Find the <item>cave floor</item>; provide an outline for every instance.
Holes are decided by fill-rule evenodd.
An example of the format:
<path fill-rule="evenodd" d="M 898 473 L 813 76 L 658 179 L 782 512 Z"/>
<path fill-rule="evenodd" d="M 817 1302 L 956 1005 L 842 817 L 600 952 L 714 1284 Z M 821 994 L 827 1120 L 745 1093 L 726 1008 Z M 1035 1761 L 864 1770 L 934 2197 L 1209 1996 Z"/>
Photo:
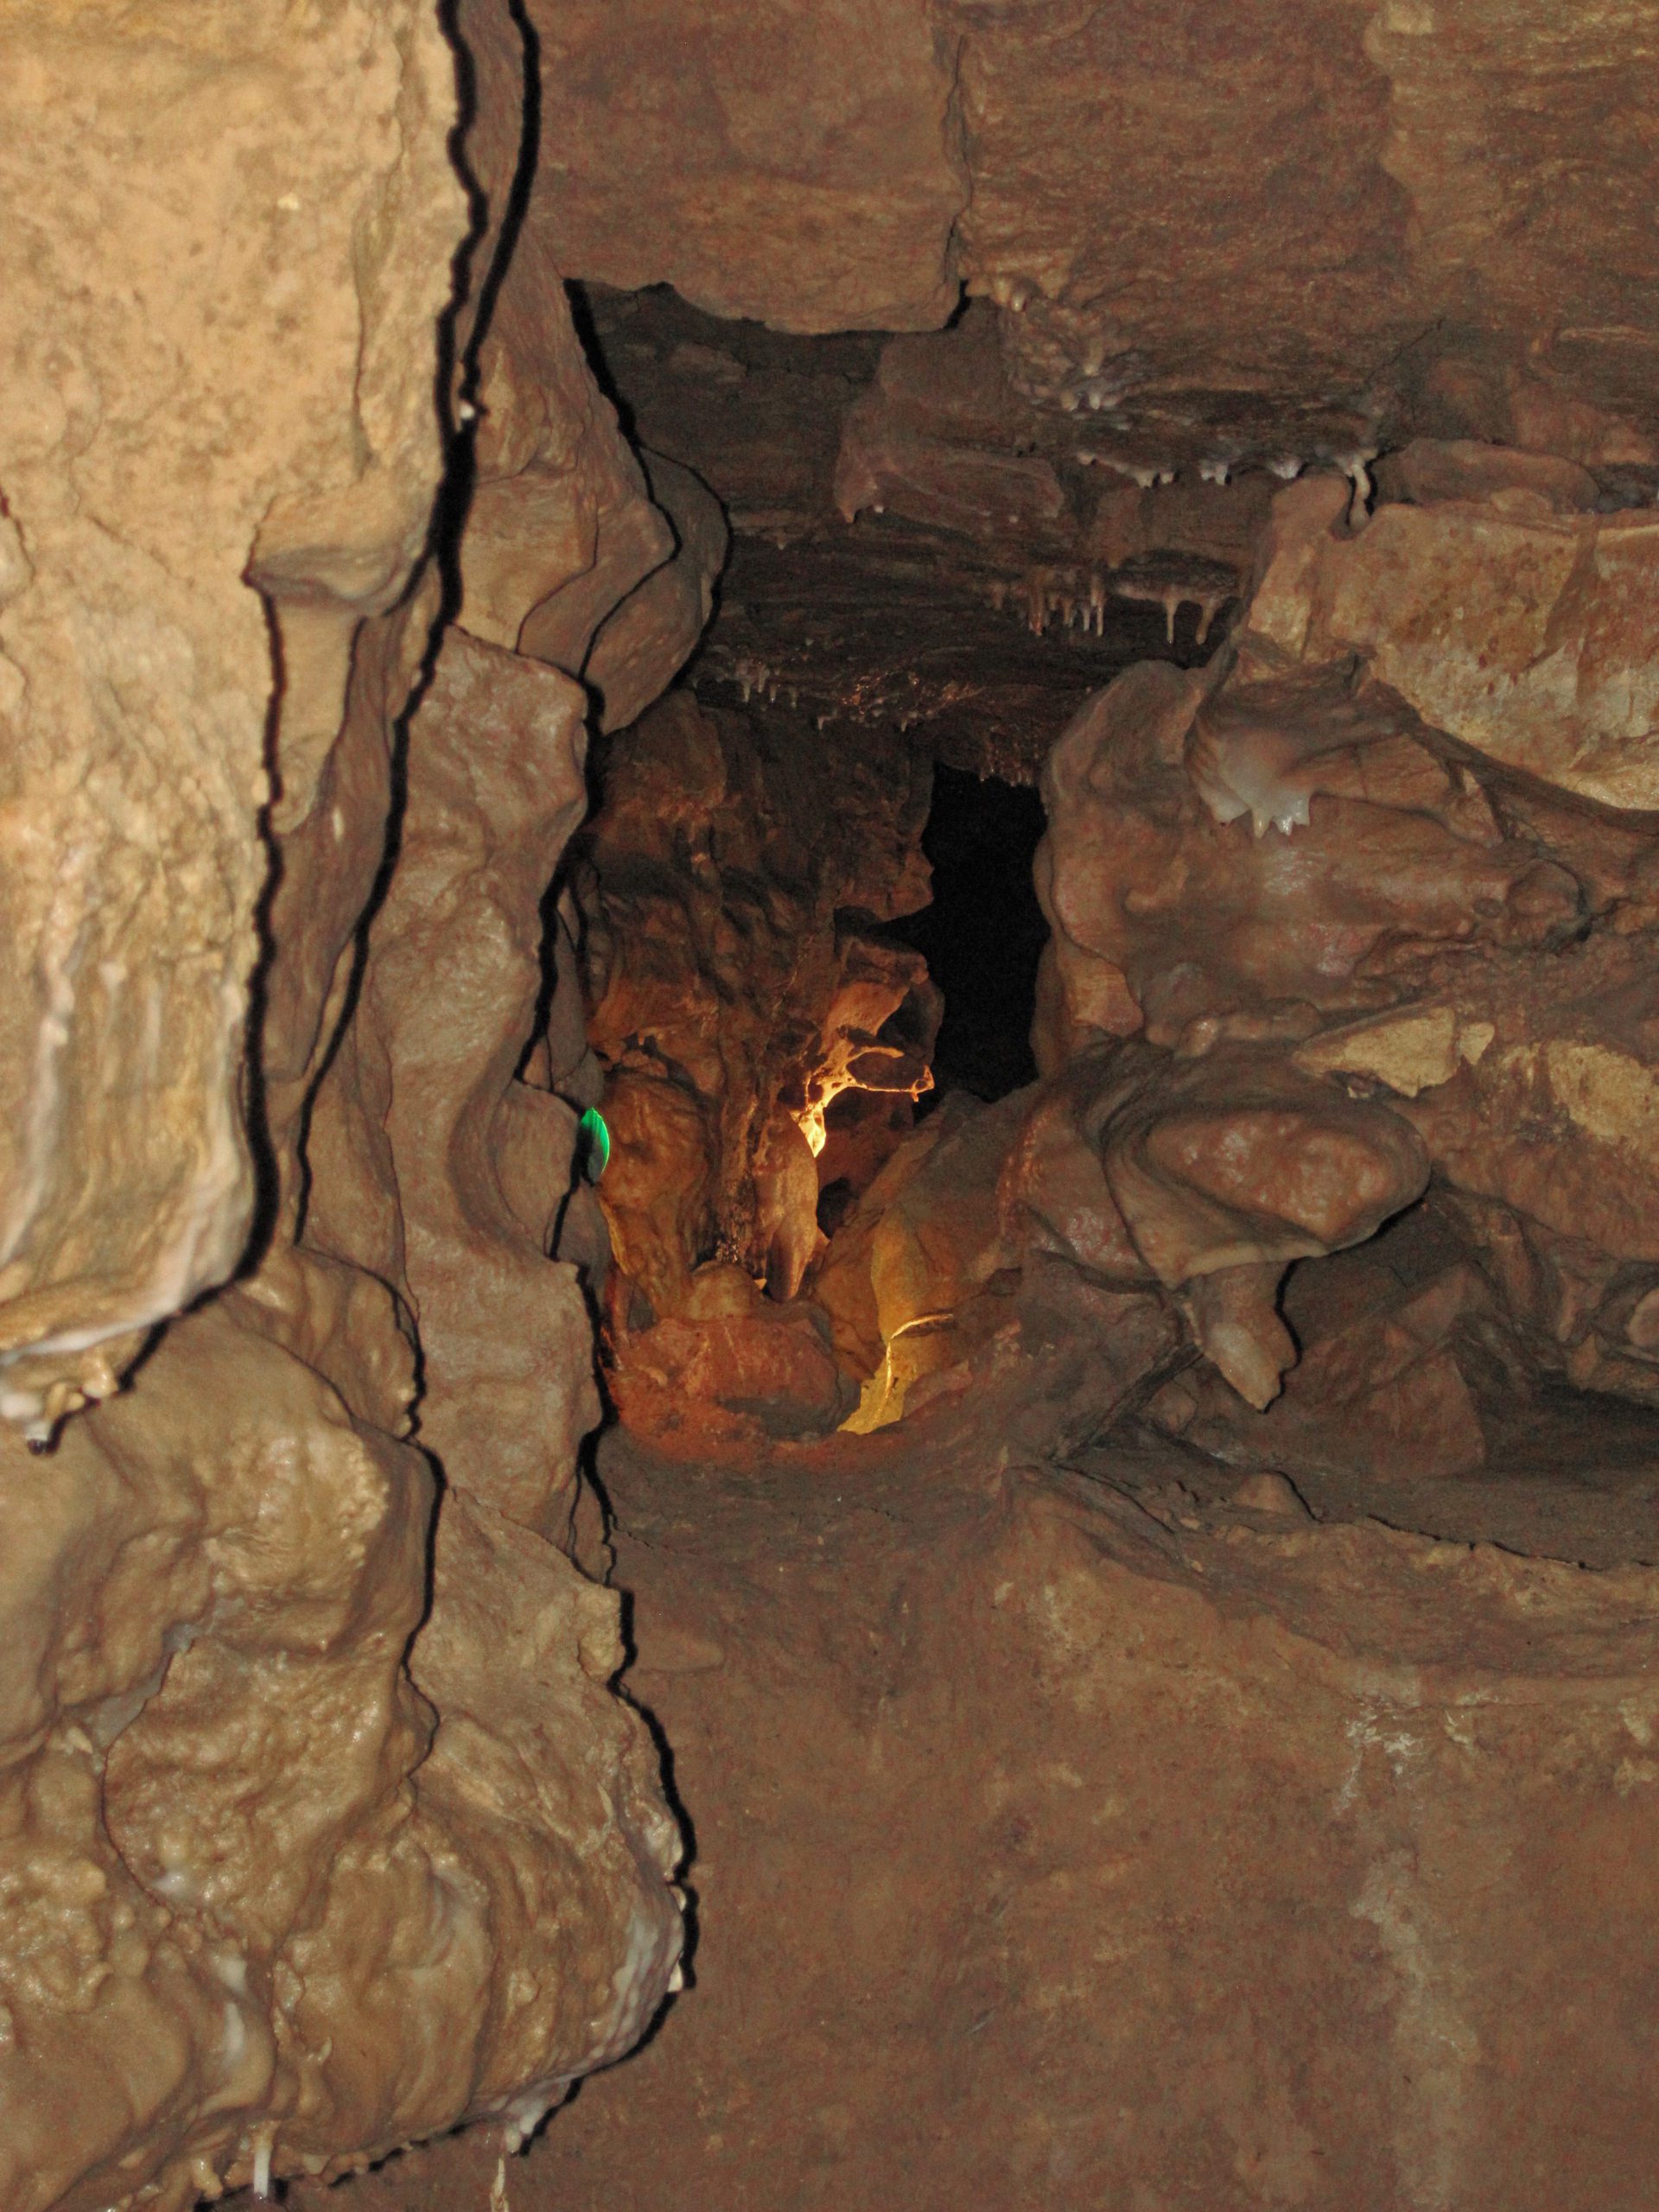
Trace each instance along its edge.
<path fill-rule="evenodd" d="M 957 1401 L 876 1435 L 677 1459 L 613 1426 L 598 1449 L 620 1586 L 631 1594 L 629 1692 L 659 1731 L 685 1829 L 694 1930 L 689 1986 L 632 2058 L 586 2083 L 501 2180 L 514 2212 L 879 2212 L 1084 2204 L 1394 2207 L 1410 2201 L 1516 2212 L 1649 2202 L 1631 2023 L 1649 2016 L 1659 1769 L 1641 1755 L 1659 1719 L 1659 1579 L 1637 1564 L 1655 1555 L 1659 1421 L 1602 1400 L 1539 1401 L 1479 1481 L 1356 1485 L 1298 1478 L 1312 1516 L 1230 1503 L 1239 1474 L 1149 1433 L 1050 1455 L 1007 1446 L 996 1408 Z M 433 2212 L 491 2204 L 499 2145 L 487 2125 L 394 2159 L 353 2186 L 365 2205 Z"/>
<path fill-rule="evenodd" d="M 1562 1560 L 1596 1569 L 1659 1562 L 1659 1414 L 1618 1400 L 1564 1389 L 1543 1392 L 1491 1439 L 1489 1464 L 1479 1474 L 1446 1478 L 1382 1480 L 1347 1471 L 1297 1471 L 1294 1485 L 1317 1522 L 1328 1524 L 1376 1520 L 1391 1528 L 1464 1544 L 1489 1543 L 1523 1556 Z M 1090 1478 L 1122 1488 L 1156 1513 L 1224 1513 L 1241 1478 L 1239 1471 L 1173 1440 L 1142 1432 L 1069 1454 L 1067 1464 Z"/>

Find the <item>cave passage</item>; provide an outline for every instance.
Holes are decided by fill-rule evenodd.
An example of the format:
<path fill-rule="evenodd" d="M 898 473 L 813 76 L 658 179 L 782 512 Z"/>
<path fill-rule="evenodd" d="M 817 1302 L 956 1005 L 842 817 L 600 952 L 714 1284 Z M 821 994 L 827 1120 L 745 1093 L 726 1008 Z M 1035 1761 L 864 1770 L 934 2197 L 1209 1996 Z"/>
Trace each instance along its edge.
<path fill-rule="evenodd" d="M 183 2212 L 238 2191 L 312 2212 L 1630 2212 L 1659 2207 L 1659 5 L 1455 0 L 1233 7 L 1010 0 L 334 0 L 323 9 L 23 5 L 0 75 L 4 389 L 0 488 L 0 2212 Z"/>
<path fill-rule="evenodd" d="M 932 804 L 921 844 L 933 871 L 931 904 L 893 925 L 893 933 L 922 955 L 945 1004 L 932 1062 L 936 1089 L 918 1103 L 923 1116 L 949 1090 L 960 1089 L 992 1102 L 1034 1080 L 1037 1071 L 1030 1041 L 1038 964 L 1049 931 L 1033 884 L 1032 862 L 1045 827 L 1041 799 L 1033 789 L 942 766 L 936 769 Z"/>

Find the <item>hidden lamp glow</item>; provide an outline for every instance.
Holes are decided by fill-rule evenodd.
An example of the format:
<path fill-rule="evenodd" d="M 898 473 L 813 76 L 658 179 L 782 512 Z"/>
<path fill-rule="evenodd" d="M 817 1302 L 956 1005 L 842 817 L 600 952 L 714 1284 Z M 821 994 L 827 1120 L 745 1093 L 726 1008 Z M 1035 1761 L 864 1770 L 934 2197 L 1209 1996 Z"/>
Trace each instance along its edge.
<path fill-rule="evenodd" d="M 577 1125 L 575 1152 L 577 1167 L 590 1184 L 598 1184 L 611 1156 L 611 1136 L 604 1118 L 596 1108 L 590 1107 L 582 1113 Z"/>

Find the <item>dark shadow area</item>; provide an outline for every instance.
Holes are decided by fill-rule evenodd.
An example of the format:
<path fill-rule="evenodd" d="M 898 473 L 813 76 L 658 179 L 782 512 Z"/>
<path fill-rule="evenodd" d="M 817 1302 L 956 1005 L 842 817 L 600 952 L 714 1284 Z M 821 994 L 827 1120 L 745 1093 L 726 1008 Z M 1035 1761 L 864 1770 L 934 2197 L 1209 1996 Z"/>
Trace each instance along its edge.
<path fill-rule="evenodd" d="M 1033 859 L 1046 827 L 1042 803 L 1036 790 L 942 766 L 936 770 L 933 800 L 922 845 L 933 870 L 933 900 L 928 907 L 889 926 L 892 933 L 923 954 L 944 1000 L 944 1013 L 933 1058 L 936 1089 L 920 1101 L 920 1113 L 953 1088 L 993 1101 L 1036 1079 L 1029 1039 L 1038 964 L 1048 932 L 1032 880 Z"/>
<path fill-rule="evenodd" d="M 567 281 L 565 290 L 574 327 L 592 374 L 602 395 L 616 410 L 620 430 L 630 444 L 638 445 L 641 441 L 632 404 L 620 386 L 594 311 L 592 289 L 580 281 Z M 664 286 L 651 289 L 658 293 L 669 293 L 670 288 Z"/>

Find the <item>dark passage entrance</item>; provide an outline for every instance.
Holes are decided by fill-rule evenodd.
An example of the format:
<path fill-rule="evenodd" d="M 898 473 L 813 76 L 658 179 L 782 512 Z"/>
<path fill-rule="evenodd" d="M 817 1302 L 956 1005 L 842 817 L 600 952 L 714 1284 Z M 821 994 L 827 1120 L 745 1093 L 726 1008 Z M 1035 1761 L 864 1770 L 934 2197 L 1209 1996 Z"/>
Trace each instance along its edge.
<path fill-rule="evenodd" d="M 947 1090 L 966 1090 L 989 1102 L 1036 1078 L 1028 1034 L 1033 1011 L 1037 964 L 1048 932 L 1032 882 L 1032 861 L 1046 824 L 1037 791 L 941 766 L 936 769 L 932 805 L 922 843 L 933 868 L 933 901 L 928 907 L 892 926 L 895 933 L 923 954 L 945 1003 L 933 1065 L 937 1089 L 920 1103 L 923 1112 Z"/>

